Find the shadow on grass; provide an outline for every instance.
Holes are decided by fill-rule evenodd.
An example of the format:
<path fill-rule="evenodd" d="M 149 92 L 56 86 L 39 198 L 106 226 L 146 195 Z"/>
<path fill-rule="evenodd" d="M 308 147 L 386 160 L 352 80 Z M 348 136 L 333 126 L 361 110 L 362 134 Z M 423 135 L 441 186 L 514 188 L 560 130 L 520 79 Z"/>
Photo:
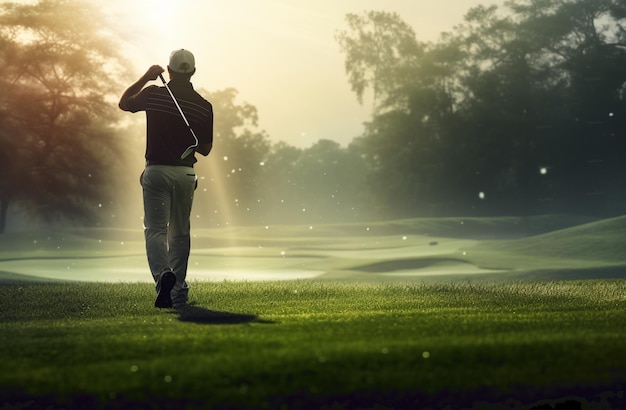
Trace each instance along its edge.
<path fill-rule="evenodd" d="M 574 269 L 539 270 L 530 272 L 525 272 L 518 274 L 512 274 L 511 278 L 517 279 L 561 281 L 568 280 L 606 279 L 626 279 L 626 266 L 622 265 L 620 266 L 597 267 Z"/>
<path fill-rule="evenodd" d="M 188 304 L 183 306 L 175 308 L 172 313 L 180 315 L 178 319 L 182 322 L 187 322 L 201 324 L 234 324 L 257 323 L 271 324 L 275 322 L 258 318 L 256 315 L 215 311 L 207 309 L 192 304 Z"/>
<path fill-rule="evenodd" d="M 427 268 L 440 263 L 449 263 L 469 265 L 471 264 L 463 259 L 442 257 L 440 258 L 425 257 L 423 258 L 400 259 L 377 262 L 359 266 L 352 268 L 353 270 L 371 273 L 385 273 L 403 270 L 417 270 Z"/>

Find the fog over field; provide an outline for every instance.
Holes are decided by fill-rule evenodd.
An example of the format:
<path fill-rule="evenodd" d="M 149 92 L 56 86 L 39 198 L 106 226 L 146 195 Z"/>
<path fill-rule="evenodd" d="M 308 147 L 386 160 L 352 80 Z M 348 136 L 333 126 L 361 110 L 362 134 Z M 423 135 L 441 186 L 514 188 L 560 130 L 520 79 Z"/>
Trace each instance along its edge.
<path fill-rule="evenodd" d="M 195 230 L 193 236 L 188 278 L 192 281 L 254 281 L 307 279 L 373 281 L 453 281 L 498 280 L 527 278 L 536 279 L 561 277 L 582 278 L 622 277 L 626 260 L 619 244 L 623 243 L 626 219 L 622 217 L 589 222 L 584 218 L 546 216 L 529 219 L 517 218 L 458 218 L 418 219 L 361 224 L 302 226 L 247 227 Z M 4 280 L 53 280 L 109 282 L 151 282 L 144 253 L 143 237 L 140 230 L 96 229 L 74 229 L 55 231 L 37 231 L 9 234 L 1 237 L 0 278 Z"/>

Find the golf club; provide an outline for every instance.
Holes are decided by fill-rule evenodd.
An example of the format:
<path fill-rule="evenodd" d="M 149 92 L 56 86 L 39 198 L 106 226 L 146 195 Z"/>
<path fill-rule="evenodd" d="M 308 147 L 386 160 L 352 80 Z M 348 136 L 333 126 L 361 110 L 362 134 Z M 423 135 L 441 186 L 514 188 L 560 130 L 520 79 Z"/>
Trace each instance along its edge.
<path fill-rule="evenodd" d="M 158 74 L 165 87 L 169 93 L 177 108 L 194 139 L 195 143 L 189 146 L 183 153 L 180 158 L 183 159 L 190 155 L 194 152 L 195 148 L 197 148 L 199 143 L 197 138 L 194 132 L 184 114 L 181 108 L 168 85 L 167 84 L 162 74 Z"/>

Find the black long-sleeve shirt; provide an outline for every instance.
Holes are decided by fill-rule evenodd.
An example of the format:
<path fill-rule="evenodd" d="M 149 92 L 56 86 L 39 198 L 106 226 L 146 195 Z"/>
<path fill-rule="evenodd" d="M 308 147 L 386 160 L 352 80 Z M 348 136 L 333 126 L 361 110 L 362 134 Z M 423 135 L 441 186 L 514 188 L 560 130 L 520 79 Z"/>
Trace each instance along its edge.
<path fill-rule="evenodd" d="M 153 164 L 184 166 L 192 166 L 196 162 L 195 153 L 183 159 L 179 157 L 195 141 L 166 88 L 153 85 L 145 88 L 128 100 L 128 107 L 131 112 L 145 111 L 147 119 L 147 139 L 145 156 L 146 160 Z M 213 144 L 213 112 L 212 105 L 194 90 L 191 82 L 178 80 L 171 80 L 168 85 L 184 113 L 200 144 Z"/>

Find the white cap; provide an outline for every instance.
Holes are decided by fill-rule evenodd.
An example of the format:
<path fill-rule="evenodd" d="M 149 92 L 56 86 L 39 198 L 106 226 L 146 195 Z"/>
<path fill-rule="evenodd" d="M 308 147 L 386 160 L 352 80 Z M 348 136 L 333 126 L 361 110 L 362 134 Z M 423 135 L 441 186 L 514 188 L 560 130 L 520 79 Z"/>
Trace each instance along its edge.
<path fill-rule="evenodd" d="M 171 53 L 169 61 L 169 68 L 173 71 L 177 73 L 181 73 L 186 74 L 193 73 L 195 69 L 195 59 L 193 55 L 190 51 L 183 49 L 179 49 L 181 50 L 176 50 Z"/>

